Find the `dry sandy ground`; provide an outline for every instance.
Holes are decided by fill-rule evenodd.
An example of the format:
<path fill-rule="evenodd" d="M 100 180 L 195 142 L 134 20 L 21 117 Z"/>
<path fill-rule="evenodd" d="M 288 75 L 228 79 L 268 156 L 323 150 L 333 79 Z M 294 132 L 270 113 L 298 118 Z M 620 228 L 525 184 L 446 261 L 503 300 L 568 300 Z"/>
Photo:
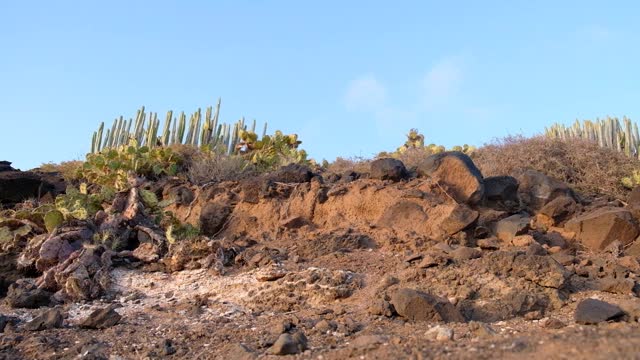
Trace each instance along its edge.
<path fill-rule="evenodd" d="M 589 326 L 575 324 L 573 316 L 577 300 L 593 296 L 614 303 L 638 300 L 631 296 L 586 291 L 573 294 L 563 307 L 545 314 L 542 319 L 527 319 L 520 317 L 485 324 L 476 322 L 440 324 L 423 322 L 407 322 L 399 317 L 390 318 L 370 314 L 368 309 L 379 288 L 379 281 L 389 274 L 402 274 L 408 267 L 399 256 L 381 251 L 359 250 L 349 253 L 335 253 L 316 259 L 313 263 L 286 261 L 277 269 L 272 265 L 250 270 L 242 270 L 221 276 L 209 270 L 187 270 L 171 274 L 119 268 L 113 271 L 112 300 L 66 305 L 63 310 L 67 315 L 63 328 L 30 333 L 10 326 L 0 336 L 0 357 L 8 359 L 129 359 L 163 358 L 208 359 L 281 358 L 267 353 L 269 348 L 285 329 L 305 332 L 310 349 L 293 357 L 303 359 L 429 359 L 433 358 L 480 359 L 490 358 L 593 359 L 640 358 L 640 324 L 631 322 L 609 323 Z M 93 309 L 105 306 L 105 302 L 118 304 L 117 312 L 124 316 L 119 324 L 104 330 L 81 330 L 75 325 Z M 2 307 L 0 312 L 27 321 L 41 310 L 14 310 Z M 352 296 L 335 299 L 336 288 L 346 284 L 355 284 Z M 434 339 L 434 328 L 453 331 L 452 338 Z M 288 274 L 274 281 L 258 281 L 265 273 Z M 546 327 L 550 317 L 567 325 L 557 329 Z"/>

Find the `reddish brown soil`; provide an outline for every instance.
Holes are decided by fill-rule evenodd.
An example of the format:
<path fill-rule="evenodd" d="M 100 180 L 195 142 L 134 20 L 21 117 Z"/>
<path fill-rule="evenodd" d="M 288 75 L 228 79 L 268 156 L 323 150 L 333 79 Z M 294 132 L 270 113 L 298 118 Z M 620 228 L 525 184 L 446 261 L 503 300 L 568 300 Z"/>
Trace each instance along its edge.
<path fill-rule="evenodd" d="M 17 326 L 9 325 L 0 336 L 0 359 L 220 359 L 281 358 L 268 350 L 282 332 L 302 331 L 308 339 L 308 350 L 289 358 L 306 359 L 427 359 L 444 358 L 467 359 L 511 358 L 571 359 L 640 358 L 640 325 L 634 318 L 640 302 L 635 294 L 598 291 L 593 275 L 585 275 L 594 264 L 601 264 L 603 278 L 616 271 L 619 259 L 616 254 L 583 252 L 579 246 L 568 246 L 566 254 L 575 257 L 572 265 L 563 267 L 548 255 L 527 255 L 528 249 L 504 244 L 498 249 L 480 249 L 469 230 L 452 235 L 444 234 L 441 226 L 456 203 L 434 184 L 423 179 L 400 183 L 385 183 L 374 180 L 359 180 L 352 183 L 328 187 L 316 182 L 295 185 L 275 184 L 271 197 L 258 196 L 257 201 L 246 201 L 252 191 L 235 184 L 220 184 L 213 189 L 197 190 L 194 203 L 172 207 L 180 219 L 197 225 L 204 205 L 215 201 L 233 205 L 233 211 L 214 238 L 225 249 L 241 249 L 232 264 L 224 267 L 201 266 L 208 253 L 207 239 L 174 246 L 162 264 L 113 268 L 111 289 L 103 299 L 60 305 L 66 315 L 63 328 L 33 332 L 25 331 L 21 325 L 43 310 L 0 308 L 0 313 L 22 320 Z M 376 306 L 399 288 L 418 289 L 449 300 L 467 317 L 464 323 L 410 322 L 399 316 L 376 315 Z M 582 326 L 573 321 L 577 302 L 592 296 L 620 306 L 630 314 L 623 321 Z M 123 321 L 105 330 L 86 330 L 76 326 L 91 310 L 115 303 Z M 436 249 L 452 250 L 464 246 L 478 248 L 479 258 L 467 258 L 448 253 L 448 262 L 422 269 L 418 264 Z M 437 340 L 428 331 L 436 326 L 454 331 L 451 339 Z M 559 328 L 549 328 L 550 320 L 562 322 Z M 637 269 L 631 269 L 626 276 L 635 280 Z M 521 255 L 523 263 L 512 259 Z"/>

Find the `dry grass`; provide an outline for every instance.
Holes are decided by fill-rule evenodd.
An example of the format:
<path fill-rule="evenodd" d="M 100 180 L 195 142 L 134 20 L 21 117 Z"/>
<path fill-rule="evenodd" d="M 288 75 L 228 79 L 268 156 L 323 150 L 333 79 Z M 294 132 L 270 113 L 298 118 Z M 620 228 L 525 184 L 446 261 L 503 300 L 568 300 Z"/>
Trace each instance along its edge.
<path fill-rule="evenodd" d="M 414 169 L 426 158 L 434 154 L 434 152 L 429 148 L 426 147 L 422 148 L 412 148 L 408 149 L 403 153 L 395 155 L 394 157 L 403 162 L 403 163 L 407 169 Z"/>
<path fill-rule="evenodd" d="M 40 165 L 39 170 L 43 172 L 55 172 L 60 173 L 65 180 L 68 181 L 74 180 L 76 177 L 77 170 L 82 166 L 84 162 L 79 160 L 74 160 L 72 161 L 66 161 L 59 163 L 47 163 Z"/>
<path fill-rule="evenodd" d="M 564 141 L 556 139 L 549 139 L 541 136 L 530 138 L 517 136 L 502 139 L 478 149 L 472 157 L 484 176 L 508 175 L 521 168 L 532 168 L 564 182 L 587 195 L 604 194 L 614 197 L 624 199 L 630 191 L 621 184 L 622 177 L 629 176 L 634 169 L 640 169 L 640 161 L 626 156 L 611 149 L 601 148 L 595 143 L 582 140 L 576 140 Z"/>
<path fill-rule="evenodd" d="M 230 156 L 212 153 L 198 153 L 191 156 L 186 164 L 186 172 L 187 176 L 192 183 L 201 185 L 205 183 L 213 182 L 232 181 L 236 181 L 255 176 L 257 172 L 251 163 L 239 156 L 234 155 Z"/>
<path fill-rule="evenodd" d="M 339 174 L 343 174 L 348 171 L 351 171 L 359 173 L 366 173 L 370 171 L 370 164 L 371 160 L 359 157 L 346 158 L 338 157 L 334 161 L 327 166 L 326 171 L 329 173 Z"/>

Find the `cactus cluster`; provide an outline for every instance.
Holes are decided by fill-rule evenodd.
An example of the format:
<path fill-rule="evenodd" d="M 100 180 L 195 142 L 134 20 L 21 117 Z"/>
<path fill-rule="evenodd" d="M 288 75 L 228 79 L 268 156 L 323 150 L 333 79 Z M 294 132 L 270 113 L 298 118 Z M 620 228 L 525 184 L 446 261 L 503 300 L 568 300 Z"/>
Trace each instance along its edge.
<path fill-rule="evenodd" d="M 77 179 L 120 191 L 130 188 L 129 179 L 130 173 L 149 178 L 156 178 L 166 175 L 172 176 L 176 175 L 182 163 L 182 159 L 180 155 L 169 147 L 160 146 L 160 147 L 139 146 L 135 139 L 126 144 L 121 146 L 93 154 L 88 154 L 85 161 L 76 174 Z"/>
<path fill-rule="evenodd" d="M 576 120 L 572 126 L 566 126 L 562 124 L 555 124 L 545 129 L 545 136 L 551 138 L 556 138 L 564 140 L 571 139 L 583 139 L 593 141 L 598 143 L 600 147 L 610 148 L 622 152 L 631 157 L 640 158 L 639 148 L 640 146 L 640 138 L 637 124 L 624 116 L 621 122 L 617 117 L 608 117 L 605 119 L 597 119 L 594 121 L 586 120 L 582 122 Z"/>
<path fill-rule="evenodd" d="M 94 216 L 97 211 L 102 210 L 102 202 L 109 198 L 113 197 L 113 193 L 107 195 L 103 192 L 90 194 L 87 189 L 87 185 L 83 183 L 78 189 L 72 186 L 67 187 L 65 194 L 58 195 L 55 200 L 55 208 L 50 211 L 45 215 L 44 219 L 47 226 L 47 230 L 50 231 L 57 226 L 61 225 L 65 221 L 71 219 L 85 220 Z"/>
<path fill-rule="evenodd" d="M 298 148 L 301 143 L 298 139 L 298 134 L 292 134 L 286 135 L 280 131 L 276 131 L 273 135 L 264 135 L 259 141 L 256 133 L 249 131 L 241 131 L 239 135 L 240 141 L 236 149 L 238 153 L 245 156 L 255 165 L 262 170 L 268 170 L 282 165 L 286 165 L 290 163 L 303 163 L 307 162 L 307 155 L 306 151 Z"/>
<path fill-rule="evenodd" d="M 381 153 L 379 157 L 385 156 L 400 157 L 405 154 L 416 151 L 425 152 L 429 154 L 434 154 L 446 151 L 445 147 L 441 145 L 437 145 L 432 143 L 427 145 L 424 144 L 425 137 L 416 129 L 411 129 L 407 135 L 407 139 L 405 143 L 399 147 L 395 152 L 390 154 L 385 152 Z M 464 153 L 470 155 L 474 152 L 476 147 L 465 144 L 462 146 L 454 146 L 449 150 L 455 151 L 459 151 Z"/>
<path fill-rule="evenodd" d="M 184 111 L 174 118 L 173 111 L 168 111 L 160 134 L 160 121 L 157 113 L 146 113 L 144 107 L 138 110 L 135 120 L 131 119 L 126 120 L 121 116 L 113 121 L 113 125 L 105 130 L 104 121 L 93 134 L 91 148 L 91 153 L 95 154 L 107 149 L 112 149 L 127 145 L 134 141 L 140 146 L 152 147 L 179 144 L 198 146 L 229 154 L 235 149 L 240 140 L 240 131 L 248 131 L 255 132 L 256 123 L 255 119 L 249 129 L 243 117 L 234 124 L 219 123 L 219 116 L 221 100 L 219 99 L 215 108 L 211 107 L 206 108 L 204 119 L 200 108 L 191 115 L 188 122 Z M 267 125 L 265 122 L 262 135 L 266 134 Z"/>
<path fill-rule="evenodd" d="M 27 238 L 29 234 L 33 231 L 33 226 L 28 223 L 13 219 L 0 216 L 0 250 L 6 251 L 14 247 L 17 242 L 22 239 Z"/>
<path fill-rule="evenodd" d="M 626 188 L 628 189 L 632 189 L 637 186 L 640 185 L 640 171 L 636 170 L 634 170 L 631 175 L 627 177 L 623 177 L 621 180 L 622 185 Z"/>

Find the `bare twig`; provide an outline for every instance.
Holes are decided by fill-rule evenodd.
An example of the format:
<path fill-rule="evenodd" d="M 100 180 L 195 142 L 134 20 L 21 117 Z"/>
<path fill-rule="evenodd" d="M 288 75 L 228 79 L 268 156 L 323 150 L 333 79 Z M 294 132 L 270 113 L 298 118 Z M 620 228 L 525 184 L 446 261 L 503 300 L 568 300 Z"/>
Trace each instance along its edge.
<path fill-rule="evenodd" d="M 454 202 L 457 204 L 459 203 L 444 189 L 438 181 L 435 181 L 436 184 L 442 192 Z"/>

